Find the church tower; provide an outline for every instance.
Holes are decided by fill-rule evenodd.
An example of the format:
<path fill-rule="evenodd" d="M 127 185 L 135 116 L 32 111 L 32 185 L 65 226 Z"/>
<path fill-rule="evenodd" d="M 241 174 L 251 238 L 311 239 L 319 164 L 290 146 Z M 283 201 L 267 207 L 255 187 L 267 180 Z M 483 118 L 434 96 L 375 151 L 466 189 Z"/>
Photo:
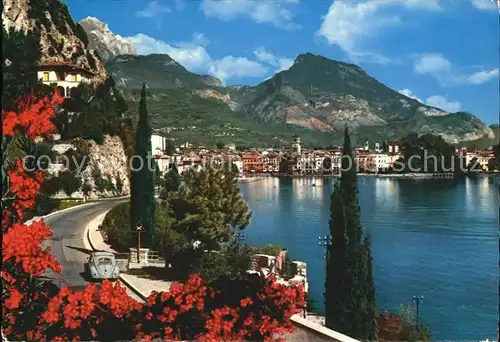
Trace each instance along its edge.
<path fill-rule="evenodd" d="M 295 155 L 301 155 L 301 148 L 300 137 L 296 135 L 294 135 L 293 140 L 292 149 L 292 153 Z"/>

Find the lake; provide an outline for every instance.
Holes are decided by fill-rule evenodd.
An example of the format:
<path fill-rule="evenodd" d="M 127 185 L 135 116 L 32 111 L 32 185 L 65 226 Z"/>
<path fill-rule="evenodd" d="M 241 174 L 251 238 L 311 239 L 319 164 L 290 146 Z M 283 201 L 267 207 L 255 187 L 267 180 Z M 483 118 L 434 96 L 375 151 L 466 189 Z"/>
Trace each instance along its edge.
<path fill-rule="evenodd" d="M 498 180 L 491 177 L 479 177 L 475 179 L 454 180 L 450 179 L 402 179 L 358 178 L 359 195 L 363 228 L 371 233 L 374 274 L 377 294 L 377 305 L 383 310 L 397 310 L 402 303 L 411 304 L 413 295 L 424 295 L 424 301 L 421 305 L 421 319 L 430 329 L 435 340 L 495 339 L 498 322 L 499 300 L 498 266 L 499 262 L 498 230 L 499 200 Z M 306 261 L 310 296 L 318 302 L 318 309 L 321 314 L 324 309 L 323 300 L 325 273 L 324 247 L 318 246 L 318 236 L 329 235 L 330 196 L 335 180 L 319 178 L 269 178 L 240 185 L 241 192 L 251 207 L 253 214 L 250 225 L 246 228 L 247 242 L 252 245 L 275 243 L 287 247 L 291 259 Z"/>

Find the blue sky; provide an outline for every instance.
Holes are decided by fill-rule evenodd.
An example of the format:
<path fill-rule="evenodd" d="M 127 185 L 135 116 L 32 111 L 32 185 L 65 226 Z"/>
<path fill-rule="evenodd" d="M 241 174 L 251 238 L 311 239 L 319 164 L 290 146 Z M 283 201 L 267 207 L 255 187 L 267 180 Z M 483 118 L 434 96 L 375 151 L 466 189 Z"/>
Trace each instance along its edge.
<path fill-rule="evenodd" d="M 318 0 L 150 0 L 65 0 L 75 20 L 93 16 L 108 24 L 111 31 L 133 42 L 138 54 L 166 53 L 193 72 L 217 76 L 226 84 L 257 84 L 280 70 L 288 68 L 298 54 L 308 52 L 322 55 L 328 58 L 357 64 L 382 83 L 420 101 L 452 112 L 459 111 L 471 112 L 488 124 L 499 123 L 499 12 L 493 0 L 371 0 L 367 1 L 349 0 L 336 1 Z"/>

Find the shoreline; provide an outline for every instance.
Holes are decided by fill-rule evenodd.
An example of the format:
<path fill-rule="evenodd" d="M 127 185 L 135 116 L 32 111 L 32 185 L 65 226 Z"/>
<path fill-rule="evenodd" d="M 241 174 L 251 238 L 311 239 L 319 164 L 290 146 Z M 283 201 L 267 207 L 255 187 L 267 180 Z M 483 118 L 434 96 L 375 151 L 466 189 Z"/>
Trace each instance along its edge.
<path fill-rule="evenodd" d="M 358 173 L 357 176 L 361 178 L 386 178 L 409 179 L 452 179 L 456 176 L 452 173 L 420 173 L 398 174 L 393 173 L 391 174 L 374 174 Z M 262 180 L 266 178 L 270 178 L 274 177 L 281 178 L 339 178 L 340 176 L 336 174 L 334 175 L 300 175 L 278 174 L 260 174 L 258 175 L 243 175 L 243 177 L 238 178 L 238 183 L 247 183 Z M 478 174 L 486 177 L 500 177 L 500 173 L 482 173 Z"/>

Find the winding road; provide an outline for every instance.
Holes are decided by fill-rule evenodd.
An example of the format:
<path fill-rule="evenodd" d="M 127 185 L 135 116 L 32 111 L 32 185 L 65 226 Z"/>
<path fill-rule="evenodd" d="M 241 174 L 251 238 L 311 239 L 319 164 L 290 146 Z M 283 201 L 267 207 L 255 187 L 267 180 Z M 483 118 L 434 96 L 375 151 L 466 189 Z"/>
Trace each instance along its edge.
<path fill-rule="evenodd" d="M 127 198 L 103 200 L 73 208 L 70 210 L 55 214 L 46 218 L 45 221 L 51 228 L 53 232 L 53 237 L 43 245 L 50 247 L 52 252 L 59 264 L 63 266 L 63 271 L 58 274 L 50 271 L 46 273 L 45 277 L 51 280 L 59 287 L 66 286 L 76 290 L 83 289 L 88 282 L 83 276 L 84 264 L 91 252 L 87 243 L 83 241 L 87 239 L 86 232 L 86 227 L 89 221 L 99 215 L 104 213 L 119 204 L 127 201 Z"/>

